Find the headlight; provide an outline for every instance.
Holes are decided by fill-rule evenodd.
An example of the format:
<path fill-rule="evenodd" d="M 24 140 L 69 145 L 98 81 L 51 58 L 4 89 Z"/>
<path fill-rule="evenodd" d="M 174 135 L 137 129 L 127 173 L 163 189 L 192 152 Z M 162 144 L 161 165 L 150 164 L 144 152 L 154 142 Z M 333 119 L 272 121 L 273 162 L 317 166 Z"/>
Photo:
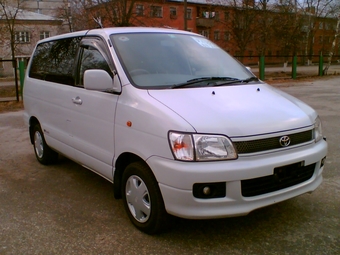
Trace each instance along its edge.
<path fill-rule="evenodd" d="M 318 117 L 320 116 L 318 116 L 315 121 L 314 128 L 314 134 L 315 142 L 317 142 L 321 140 L 323 138 L 322 129 L 321 119 Z"/>
<path fill-rule="evenodd" d="M 237 159 L 237 154 L 232 143 L 230 139 L 224 136 L 220 135 L 216 135 L 194 134 L 183 133 L 169 132 L 169 142 L 173 153 L 175 158 L 179 160 L 190 161 L 204 161 Z"/>

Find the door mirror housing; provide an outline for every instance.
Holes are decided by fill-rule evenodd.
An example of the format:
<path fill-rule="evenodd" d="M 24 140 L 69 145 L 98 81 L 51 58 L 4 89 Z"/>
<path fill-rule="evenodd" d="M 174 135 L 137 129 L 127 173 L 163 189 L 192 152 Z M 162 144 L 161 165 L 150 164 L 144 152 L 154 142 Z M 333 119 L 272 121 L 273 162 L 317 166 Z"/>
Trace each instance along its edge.
<path fill-rule="evenodd" d="M 114 77 L 114 80 L 105 70 L 97 69 L 90 69 L 85 71 L 84 76 L 84 88 L 88 90 L 103 91 L 111 91 L 115 93 L 120 93 L 121 91 L 121 86 L 119 80 Z"/>

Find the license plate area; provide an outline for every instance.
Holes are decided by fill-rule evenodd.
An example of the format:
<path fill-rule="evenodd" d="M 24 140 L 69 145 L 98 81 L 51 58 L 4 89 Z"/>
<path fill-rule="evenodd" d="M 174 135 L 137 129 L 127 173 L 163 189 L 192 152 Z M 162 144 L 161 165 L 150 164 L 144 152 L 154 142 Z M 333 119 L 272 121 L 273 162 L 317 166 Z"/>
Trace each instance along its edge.
<path fill-rule="evenodd" d="M 296 163 L 280 167 L 278 167 L 274 168 L 274 174 L 273 176 L 276 181 L 281 182 L 291 178 L 298 178 L 301 174 L 301 169 L 303 169 L 305 165 L 305 162 L 303 161 Z"/>
<path fill-rule="evenodd" d="M 242 196 L 247 197 L 251 197 L 260 195 L 276 191 L 296 185 L 306 181 L 310 179 L 313 175 L 316 167 L 316 163 L 309 165 L 305 166 L 305 162 L 303 161 L 292 164 L 275 168 L 272 175 L 255 178 L 253 179 L 241 180 L 241 188 Z"/>

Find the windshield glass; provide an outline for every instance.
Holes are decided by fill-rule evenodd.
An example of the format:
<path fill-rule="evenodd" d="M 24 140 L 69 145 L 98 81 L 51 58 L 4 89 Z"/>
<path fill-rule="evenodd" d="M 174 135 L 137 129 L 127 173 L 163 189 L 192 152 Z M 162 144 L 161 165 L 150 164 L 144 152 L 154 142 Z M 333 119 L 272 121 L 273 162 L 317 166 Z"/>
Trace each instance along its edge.
<path fill-rule="evenodd" d="M 243 81 L 253 77 L 252 73 L 223 50 L 213 43 L 205 38 L 197 35 L 170 33 L 137 33 L 115 34 L 110 36 L 122 64 L 132 84 L 139 87 L 146 88 L 173 88 L 179 84 L 181 88 L 189 81 L 188 86 L 206 86 L 217 83 L 221 77 L 220 84 L 231 79 Z"/>

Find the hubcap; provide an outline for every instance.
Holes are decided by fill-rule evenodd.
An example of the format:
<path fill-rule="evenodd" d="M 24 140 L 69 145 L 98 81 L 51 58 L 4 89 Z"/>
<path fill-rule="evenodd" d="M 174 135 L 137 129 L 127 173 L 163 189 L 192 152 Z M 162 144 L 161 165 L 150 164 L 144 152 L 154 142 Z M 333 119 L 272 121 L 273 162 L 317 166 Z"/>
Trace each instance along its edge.
<path fill-rule="evenodd" d="M 139 222 L 142 223 L 146 222 L 149 219 L 151 210 L 151 203 L 149 193 L 147 187 L 141 178 L 135 175 L 129 177 L 126 183 L 126 201 L 129 209 L 134 218 Z"/>
<path fill-rule="evenodd" d="M 34 137 L 34 143 L 35 151 L 38 157 L 41 158 L 43 157 L 43 153 L 44 149 L 43 144 L 43 140 L 41 135 L 39 131 L 35 132 Z"/>

